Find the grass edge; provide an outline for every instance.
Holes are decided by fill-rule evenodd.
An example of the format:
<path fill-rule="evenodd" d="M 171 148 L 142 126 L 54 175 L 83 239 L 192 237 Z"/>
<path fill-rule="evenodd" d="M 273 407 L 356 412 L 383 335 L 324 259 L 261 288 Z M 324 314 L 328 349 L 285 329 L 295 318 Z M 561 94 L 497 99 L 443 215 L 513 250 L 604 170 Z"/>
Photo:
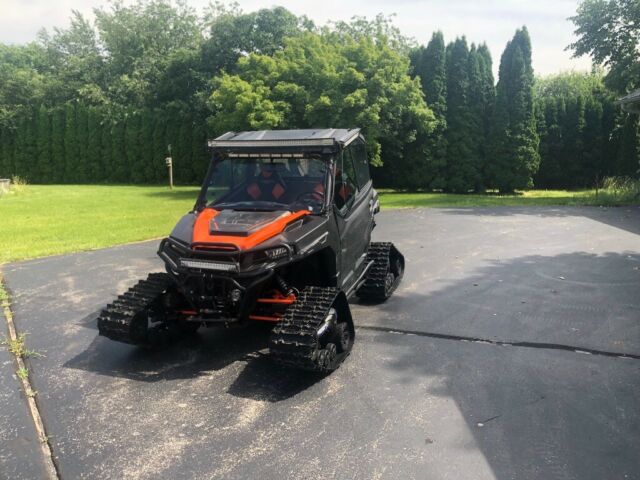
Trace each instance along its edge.
<path fill-rule="evenodd" d="M 44 462 L 47 476 L 52 480 L 58 480 L 60 477 L 54 461 L 52 450 L 35 397 L 36 393 L 32 386 L 30 375 L 30 371 L 24 360 L 32 352 L 24 347 L 24 339 L 26 334 L 18 334 L 13 318 L 13 314 L 11 308 L 11 299 L 2 273 L 0 270 L 0 304 L 7 326 L 8 335 L 7 340 L 13 344 L 21 346 L 22 355 L 17 351 L 12 351 L 7 347 L 16 364 L 15 374 L 21 384 L 22 388 L 39 440 L 39 444 L 44 458 Z"/>

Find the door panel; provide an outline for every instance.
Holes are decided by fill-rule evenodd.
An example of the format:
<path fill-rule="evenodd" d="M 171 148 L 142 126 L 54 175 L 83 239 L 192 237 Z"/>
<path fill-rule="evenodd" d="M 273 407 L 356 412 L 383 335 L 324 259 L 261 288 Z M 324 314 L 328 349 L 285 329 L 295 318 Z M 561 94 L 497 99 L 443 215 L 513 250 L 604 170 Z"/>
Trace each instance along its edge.
<path fill-rule="evenodd" d="M 373 191 L 370 181 L 360 189 L 355 182 L 355 171 L 352 163 L 346 163 L 352 161 L 349 147 L 343 153 L 341 168 L 337 176 L 336 187 L 338 195 L 341 187 L 346 184 L 355 189 L 354 197 L 345 202 L 338 196 L 334 213 L 340 234 L 341 242 L 341 266 L 340 285 L 342 289 L 347 290 L 358 279 L 365 265 L 364 260 L 366 256 L 366 251 L 370 241 L 372 227 L 371 202 Z M 350 172 L 354 177 L 354 181 L 350 182 L 348 176 Z"/>

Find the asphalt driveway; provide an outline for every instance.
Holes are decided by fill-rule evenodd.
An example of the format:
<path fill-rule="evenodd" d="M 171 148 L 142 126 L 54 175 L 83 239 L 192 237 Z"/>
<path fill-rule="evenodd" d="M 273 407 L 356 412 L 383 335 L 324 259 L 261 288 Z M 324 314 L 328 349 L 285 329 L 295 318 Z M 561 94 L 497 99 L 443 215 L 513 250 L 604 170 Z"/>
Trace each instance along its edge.
<path fill-rule="evenodd" d="M 340 369 L 326 378 L 280 369 L 267 359 L 265 329 L 206 331 L 163 352 L 144 351 L 97 336 L 96 315 L 105 304 L 149 272 L 162 269 L 152 242 L 6 265 L 1 268 L 12 297 L 16 328 L 28 333 L 28 345 L 46 356 L 29 360 L 39 406 L 60 478 L 344 479 L 449 478 L 480 479 L 640 479 L 640 208 L 539 207 L 475 209 L 415 209 L 380 213 L 375 239 L 394 241 L 407 258 L 407 272 L 402 285 L 387 303 L 373 307 L 351 303 L 357 328 L 354 352 Z M 0 478 L 38 478 L 41 453 L 7 353 L 0 351 Z"/>

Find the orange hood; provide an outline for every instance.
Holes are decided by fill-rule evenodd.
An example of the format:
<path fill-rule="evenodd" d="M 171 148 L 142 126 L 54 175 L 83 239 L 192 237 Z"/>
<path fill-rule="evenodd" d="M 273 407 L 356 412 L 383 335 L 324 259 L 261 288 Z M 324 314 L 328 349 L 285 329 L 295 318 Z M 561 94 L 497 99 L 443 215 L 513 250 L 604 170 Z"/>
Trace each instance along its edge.
<path fill-rule="evenodd" d="M 300 218 L 310 213 L 308 210 L 301 210 L 293 213 L 286 211 L 279 215 L 272 221 L 251 232 L 246 235 L 235 235 L 226 233 L 222 234 L 215 232 L 218 230 L 215 219 L 221 212 L 210 208 L 205 208 L 197 217 L 193 228 L 192 245 L 221 244 L 226 244 L 230 247 L 234 247 L 240 250 L 245 250 L 250 249 L 275 236 L 281 233 L 287 225 Z"/>

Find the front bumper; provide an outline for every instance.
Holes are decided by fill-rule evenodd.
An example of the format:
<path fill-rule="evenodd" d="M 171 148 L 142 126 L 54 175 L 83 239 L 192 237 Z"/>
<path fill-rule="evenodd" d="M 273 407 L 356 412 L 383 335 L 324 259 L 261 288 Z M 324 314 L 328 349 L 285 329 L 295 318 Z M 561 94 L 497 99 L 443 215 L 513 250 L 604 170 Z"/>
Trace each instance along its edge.
<path fill-rule="evenodd" d="M 160 245 L 158 253 L 165 263 L 167 272 L 174 278 L 179 292 L 190 306 L 182 311 L 189 312 L 189 320 L 208 323 L 233 323 L 246 321 L 254 307 L 257 296 L 263 286 L 274 275 L 274 270 L 265 266 L 244 271 L 241 271 L 240 251 L 195 250 L 165 238 Z"/>

